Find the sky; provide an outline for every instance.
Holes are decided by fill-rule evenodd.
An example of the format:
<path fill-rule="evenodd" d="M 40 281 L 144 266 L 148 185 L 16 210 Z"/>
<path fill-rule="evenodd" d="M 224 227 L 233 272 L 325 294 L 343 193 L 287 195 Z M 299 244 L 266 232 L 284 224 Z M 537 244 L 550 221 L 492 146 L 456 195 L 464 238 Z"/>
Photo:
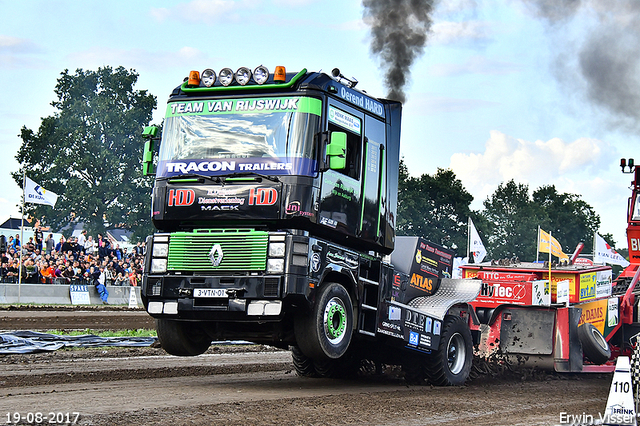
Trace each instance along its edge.
<path fill-rule="evenodd" d="M 631 176 L 620 173 L 619 158 L 637 156 L 640 113 L 639 51 L 640 47 L 640 2 L 625 0 L 605 2 L 593 0 L 444 0 L 437 1 L 424 22 L 419 22 L 420 15 L 408 14 L 407 27 L 427 32 L 424 45 L 417 48 L 408 68 L 389 77 L 405 78 L 401 152 L 411 175 L 434 174 L 438 168 L 451 168 L 474 198 L 471 207 L 477 211 L 501 183 L 512 179 L 534 190 L 543 185 L 555 185 L 558 191 L 578 194 L 601 216 L 600 234 L 611 233 L 620 249 L 626 247 L 626 208 Z M 159 106 L 154 115 L 154 123 L 159 125 L 169 93 L 193 70 L 229 68 L 285 65 L 288 71 L 308 70 L 329 72 L 334 68 L 359 81 L 358 87 L 377 97 L 387 96 L 385 59 L 372 52 L 374 17 L 365 14 L 362 0 L 99 0 L 0 0 L 0 98 L 0 221 L 20 215 L 21 190 L 9 175 L 20 167 L 14 157 L 22 142 L 18 135 L 23 126 L 36 131 L 44 117 L 54 114 L 55 84 L 63 70 L 94 70 L 104 66 L 132 68 L 140 75 L 135 89 L 146 90 L 157 97 Z M 364 0 L 370 5 L 380 1 L 392 4 L 389 0 Z"/>

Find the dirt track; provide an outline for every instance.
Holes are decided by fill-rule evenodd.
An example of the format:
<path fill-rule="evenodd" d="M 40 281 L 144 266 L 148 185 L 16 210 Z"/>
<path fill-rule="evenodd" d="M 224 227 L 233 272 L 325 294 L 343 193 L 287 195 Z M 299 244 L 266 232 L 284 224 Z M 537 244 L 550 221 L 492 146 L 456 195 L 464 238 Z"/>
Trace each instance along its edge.
<path fill-rule="evenodd" d="M 293 373 L 289 353 L 259 346 L 235 347 L 211 347 L 207 355 L 191 358 L 176 358 L 162 355 L 162 350 L 153 348 L 68 350 L 45 354 L 0 356 L 0 422 L 7 422 L 6 413 L 51 412 L 80 412 L 79 424 L 104 425 L 120 424 L 195 425 L 223 424 L 238 425 L 258 424 L 313 425 L 339 424 L 448 425 L 560 425 L 560 412 L 574 415 L 592 414 L 596 420 L 605 407 L 611 380 L 611 375 L 578 375 L 564 376 L 539 374 L 533 379 L 522 380 L 518 375 L 496 378 L 479 378 L 460 388 L 406 386 L 397 370 L 390 369 L 382 376 L 368 375 L 354 381 L 299 378 Z M 87 317 L 92 322 L 95 316 L 76 313 L 76 317 Z M 5 321 L 5 311 L 0 311 L 0 320 Z M 23 312 L 28 318 L 33 313 Z M 89 325 L 76 328 L 94 328 Z"/>

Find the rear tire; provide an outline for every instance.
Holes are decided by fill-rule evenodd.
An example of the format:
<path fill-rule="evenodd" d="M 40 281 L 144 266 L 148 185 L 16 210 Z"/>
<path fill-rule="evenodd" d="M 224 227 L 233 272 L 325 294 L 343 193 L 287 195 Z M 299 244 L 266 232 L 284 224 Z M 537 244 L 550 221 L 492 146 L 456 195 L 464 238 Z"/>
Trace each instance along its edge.
<path fill-rule="evenodd" d="M 353 326 L 353 308 L 349 294 L 343 286 L 337 283 L 326 283 L 319 290 L 316 298 L 316 302 L 311 313 L 307 315 L 301 315 L 295 320 L 294 328 L 297 344 L 305 355 L 315 360 L 320 361 L 330 359 L 334 360 L 340 358 L 346 353 L 351 341 Z"/>
<path fill-rule="evenodd" d="M 291 348 L 293 365 L 296 372 L 299 376 L 306 377 L 317 377 L 316 371 L 315 369 L 313 360 L 305 355 L 298 346 L 292 346 Z"/>
<path fill-rule="evenodd" d="M 468 325 L 463 318 L 449 315 L 445 317 L 442 329 L 441 337 L 438 350 L 427 357 L 425 365 L 425 371 L 429 382 L 434 385 L 441 386 L 462 386 L 468 378 L 472 367 L 473 356 L 472 337 Z"/>
<path fill-rule="evenodd" d="M 578 336 L 583 348 L 583 354 L 592 362 L 597 365 L 605 364 L 611 357 L 611 350 L 605 338 L 593 324 L 589 323 L 583 323 L 578 329 Z"/>
<path fill-rule="evenodd" d="M 196 324 L 173 320 L 163 319 L 156 319 L 156 327 L 158 338 L 162 347 L 167 353 L 177 356 L 196 356 L 206 352 L 211 343 L 211 338 L 200 328 Z"/>

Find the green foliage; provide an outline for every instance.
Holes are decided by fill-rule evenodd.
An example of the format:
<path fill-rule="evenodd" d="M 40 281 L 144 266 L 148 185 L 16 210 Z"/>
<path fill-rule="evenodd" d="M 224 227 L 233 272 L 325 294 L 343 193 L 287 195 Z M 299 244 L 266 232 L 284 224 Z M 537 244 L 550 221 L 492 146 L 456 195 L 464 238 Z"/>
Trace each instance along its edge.
<path fill-rule="evenodd" d="M 466 231 L 467 219 L 471 213 L 469 206 L 474 198 L 464 188 L 461 182 L 451 170 L 439 169 L 434 176 L 425 174 L 417 178 L 410 177 L 404 161 L 401 161 L 399 169 L 399 182 L 397 235 L 414 235 L 421 236 L 431 241 L 456 250 L 459 256 L 466 252 L 467 236 Z"/>
<path fill-rule="evenodd" d="M 487 244 L 488 258 L 498 259 L 516 256 L 523 260 L 532 260 L 536 258 L 536 249 L 537 229 L 538 225 L 544 228 L 548 221 L 546 213 L 542 207 L 532 202 L 528 185 L 518 184 L 511 180 L 506 183 L 502 183 L 491 196 L 484 201 L 484 210 L 482 214 L 489 228 L 485 233 Z"/>
<path fill-rule="evenodd" d="M 579 195 L 566 193 L 559 194 L 554 185 L 539 187 L 533 194 L 533 202 L 543 207 L 549 219 L 548 229 L 544 227 L 545 231 L 550 232 L 563 246 L 563 251 L 568 254 L 572 253 L 580 242 L 584 242 L 586 247 L 593 247 L 593 237 L 600 225 L 600 219 L 591 206 L 581 199 Z"/>
<path fill-rule="evenodd" d="M 121 67 L 114 69 L 108 66 L 94 71 L 85 71 L 79 68 L 73 76 L 66 70 L 62 72 L 54 91 L 58 99 L 51 103 L 57 110 L 52 116 L 43 118 L 37 133 L 23 126 L 20 133 L 23 143 L 16 156 L 21 166 L 19 171 L 12 174 L 15 181 L 21 186 L 23 170 L 33 180 L 59 196 L 55 209 L 37 204 L 26 204 L 25 211 L 36 217 L 45 217 L 43 224 L 57 230 L 72 222 L 84 222 L 89 233 L 95 235 L 110 227 L 120 227 L 134 231 L 134 238 L 141 238 L 152 232 L 148 208 L 153 180 L 142 176 L 141 163 L 143 144 L 139 136 L 144 126 L 149 123 L 157 103 L 155 97 L 143 90 L 133 90 L 139 74 Z"/>

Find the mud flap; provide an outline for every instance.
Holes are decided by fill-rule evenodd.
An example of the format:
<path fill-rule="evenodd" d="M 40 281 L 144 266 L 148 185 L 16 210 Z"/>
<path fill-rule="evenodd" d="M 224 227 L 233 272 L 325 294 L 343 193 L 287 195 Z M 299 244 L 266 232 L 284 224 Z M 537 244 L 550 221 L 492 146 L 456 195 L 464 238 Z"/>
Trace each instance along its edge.
<path fill-rule="evenodd" d="M 433 295 L 429 296 L 416 297 L 407 303 L 408 306 L 430 316 L 438 319 L 442 321 L 451 307 L 459 303 L 467 303 L 476 299 L 481 289 L 482 281 L 475 279 L 456 279 L 442 278 L 439 288 Z"/>

